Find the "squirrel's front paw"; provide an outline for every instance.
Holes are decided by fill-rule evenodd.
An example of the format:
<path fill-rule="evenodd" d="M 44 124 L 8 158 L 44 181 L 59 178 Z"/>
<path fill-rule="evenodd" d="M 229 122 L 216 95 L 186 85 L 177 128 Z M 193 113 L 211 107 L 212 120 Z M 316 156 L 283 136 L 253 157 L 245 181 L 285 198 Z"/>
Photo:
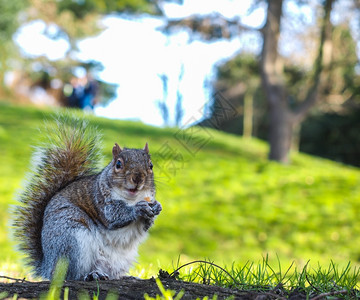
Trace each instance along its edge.
<path fill-rule="evenodd" d="M 109 278 L 110 277 L 106 274 L 98 271 L 92 271 L 84 277 L 84 280 L 87 281 L 93 281 L 104 280 L 108 280 Z"/>
<path fill-rule="evenodd" d="M 135 204 L 136 215 L 140 217 L 142 217 L 146 219 L 150 219 L 154 217 L 154 213 L 152 208 L 148 205 L 150 204 L 144 200 L 142 200 Z"/>
<path fill-rule="evenodd" d="M 149 203 L 150 207 L 151 207 L 154 214 L 155 215 L 161 214 L 159 213 L 162 211 L 162 207 L 160 203 L 158 201 L 154 201 L 154 202 Z"/>

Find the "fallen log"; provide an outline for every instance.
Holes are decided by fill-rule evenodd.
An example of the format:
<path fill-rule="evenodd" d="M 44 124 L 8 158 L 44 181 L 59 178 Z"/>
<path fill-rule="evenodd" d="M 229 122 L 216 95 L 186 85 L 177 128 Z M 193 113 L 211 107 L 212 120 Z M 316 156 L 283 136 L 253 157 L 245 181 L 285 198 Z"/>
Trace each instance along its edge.
<path fill-rule="evenodd" d="M 77 299 L 81 293 L 89 296 L 91 300 L 95 294 L 100 299 L 104 299 L 110 294 L 115 297 L 111 299 L 143 299 L 146 292 L 149 296 L 154 297 L 161 294 L 154 278 L 144 280 L 132 277 L 124 277 L 120 280 L 112 280 L 95 282 L 73 281 L 65 281 L 62 286 L 60 299 L 64 299 L 64 292 L 67 287 L 68 299 Z M 175 280 L 171 278 L 160 279 L 165 289 L 173 290 L 177 293 L 184 290 L 183 300 L 201 298 L 208 296 L 210 300 L 216 294 L 218 299 L 225 299 L 231 297 L 241 300 L 249 300 L 256 299 L 261 293 L 245 291 L 214 286 Z M 7 283 L 0 283 L 0 293 L 7 298 L 13 297 L 16 294 L 18 298 L 29 299 L 39 298 L 40 296 L 45 294 L 49 291 L 51 282 L 47 281 L 36 282 L 22 281 Z"/>

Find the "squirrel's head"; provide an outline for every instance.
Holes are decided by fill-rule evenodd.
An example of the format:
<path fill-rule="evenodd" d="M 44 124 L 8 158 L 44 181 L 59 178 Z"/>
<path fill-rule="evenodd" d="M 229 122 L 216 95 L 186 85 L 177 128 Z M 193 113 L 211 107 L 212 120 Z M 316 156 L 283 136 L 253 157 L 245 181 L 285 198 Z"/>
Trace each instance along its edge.
<path fill-rule="evenodd" d="M 111 165 L 113 174 L 112 178 L 113 184 L 121 193 L 125 198 L 130 199 L 140 198 L 137 196 L 143 197 L 150 192 L 153 192 L 154 188 L 153 165 L 150 157 L 148 144 L 147 143 L 143 149 L 136 149 L 122 148 L 116 143 L 112 150 L 113 158 Z"/>

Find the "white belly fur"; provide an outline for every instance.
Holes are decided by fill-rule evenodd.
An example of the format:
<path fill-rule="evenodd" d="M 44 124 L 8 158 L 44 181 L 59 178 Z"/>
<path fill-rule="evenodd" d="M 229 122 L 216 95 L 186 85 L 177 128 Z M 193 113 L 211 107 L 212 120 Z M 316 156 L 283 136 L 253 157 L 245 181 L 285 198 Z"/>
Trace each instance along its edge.
<path fill-rule="evenodd" d="M 138 245 L 146 238 L 147 234 L 143 229 L 143 225 L 139 222 L 135 222 L 125 227 L 115 230 L 110 230 L 95 228 L 91 228 L 91 231 L 84 229 L 77 231 L 76 238 L 80 247 L 80 273 L 85 275 L 92 271 L 96 271 L 107 274 L 110 279 L 117 279 L 127 274 L 130 268 L 136 260 Z"/>

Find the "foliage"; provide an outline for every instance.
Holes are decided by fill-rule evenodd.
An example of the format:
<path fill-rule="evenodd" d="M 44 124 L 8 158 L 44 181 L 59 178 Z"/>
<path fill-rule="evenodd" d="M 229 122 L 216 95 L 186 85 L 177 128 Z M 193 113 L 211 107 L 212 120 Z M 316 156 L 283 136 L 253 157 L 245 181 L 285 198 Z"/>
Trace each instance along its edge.
<path fill-rule="evenodd" d="M 331 104 L 331 100 L 329 96 L 339 95 L 343 98 L 341 104 L 347 100 L 354 101 L 359 101 L 360 93 L 357 88 L 360 79 L 356 71 L 356 67 L 359 60 L 356 54 L 356 42 L 351 34 L 349 24 L 343 23 L 334 27 L 333 36 L 334 49 L 332 55 L 332 62 L 326 71 L 328 80 L 324 89 L 319 97 L 321 102 L 319 110 L 325 112 L 329 111 Z M 222 64 L 217 67 L 217 80 L 229 89 L 235 85 L 244 84 L 251 89 L 260 88 L 260 78 L 259 59 L 262 58 L 248 53 L 241 53 Z M 284 75 L 289 97 L 290 105 L 293 106 L 301 101 L 305 96 L 306 87 L 310 86 L 313 79 L 312 74 L 307 65 L 304 61 L 298 62 L 292 57 L 284 57 Z M 302 38 L 311 42 L 311 28 L 302 32 Z M 346 106 L 335 110 L 346 109 Z"/>
<path fill-rule="evenodd" d="M 234 263 L 229 267 L 221 267 L 209 261 L 204 261 L 193 267 L 180 272 L 177 276 L 180 280 L 195 282 L 248 291 L 262 292 L 274 297 L 290 298 L 290 295 L 295 294 L 302 299 L 308 299 L 316 295 L 328 293 L 346 299 L 353 299 L 360 296 L 359 286 L 360 278 L 360 269 L 355 267 L 351 267 L 350 263 L 341 268 L 332 261 L 328 267 L 318 265 L 312 268 L 309 262 L 302 268 L 298 268 L 293 262 L 287 269 L 279 260 L 277 266 L 269 264 L 268 257 L 264 257 L 258 264 L 248 262 L 242 265 Z"/>
<path fill-rule="evenodd" d="M 332 62 L 326 70 L 326 83 L 318 96 L 317 107 L 312 110 L 310 119 L 304 121 L 300 137 L 300 146 L 302 151 L 343 162 L 359 166 L 358 158 L 355 153 L 358 146 L 358 139 L 355 133 L 358 126 L 357 112 L 360 108 L 360 91 L 359 87 L 360 77 L 356 72 L 358 59 L 356 53 L 356 44 L 347 23 L 342 23 L 334 27 L 333 34 L 333 45 Z M 217 80 L 214 85 L 216 89 L 221 90 L 229 101 L 238 108 L 239 114 L 236 119 L 230 121 L 221 130 L 238 134 L 242 133 L 242 122 L 244 107 L 243 101 L 245 93 L 250 90 L 254 95 L 254 114 L 253 118 L 254 124 L 254 136 L 267 140 L 269 123 L 266 117 L 267 112 L 263 93 L 257 92 L 261 89 L 260 82 L 259 57 L 246 53 L 242 53 L 217 67 Z M 312 73 L 304 61 L 298 62 L 292 57 L 284 57 L 284 78 L 287 87 L 288 104 L 293 110 L 306 96 L 306 92 L 313 82 Z M 311 40 L 311 29 L 300 34 L 309 44 Z M 243 84 L 242 93 L 234 94 L 233 90 Z M 295 149 L 299 145 L 293 145 Z"/>
<path fill-rule="evenodd" d="M 260 67 L 257 59 L 255 55 L 248 53 L 242 53 L 229 60 L 222 64 L 218 66 L 217 72 L 217 76 L 219 80 L 225 81 L 230 86 L 242 83 L 246 84 L 249 88 L 253 88 L 260 85 Z"/>
<path fill-rule="evenodd" d="M 257 260 L 268 253 L 271 265 L 279 259 L 284 266 L 294 260 L 300 268 L 309 260 L 326 266 L 331 259 L 342 267 L 350 261 L 359 266 L 360 223 L 358 216 L 360 212 L 360 173 L 358 169 L 301 154 L 292 153 L 292 165 L 284 166 L 266 159 L 267 145 L 255 139 L 249 140 L 203 128 L 193 128 L 182 130 L 156 128 L 133 122 L 108 120 L 89 116 L 90 122 L 97 125 L 104 137 L 103 152 L 106 157 L 104 164 L 111 159 L 111 149 L 114 142 L 130 147 L 142 147 L 148 140 L 153 159 L 157 188 L 157 199 L 163 204 L 163 211 L 157 219 L 148 239 L 140 248 L 139 269 L 149 265 L 166 267 L 181 254 L 181 261 L 208 257 L 220 264 L 231 264 L 234 260 L 240 264 Z M 32 146 L 44 140 L 37 129 L 42 127 L 44 118 L 51 120 L 52 111 L 13 106 L 2 103 L 0 107 L 0 155 L 2 159 L 0 166 L 0 246 L 3 254 L 0 259 L 1 271 L 9 275 L 14 272 L 26 274 L 20 262 L 21 255 L 14 250 L 14 242 L 8 237 L 9 206 L 15 203 L 14 195 L 21 186 L 29 167 Z"/>
<path fill-rule="evenodd" d="M 5 72 L 11 66 L 17 77 L 25 79 L 20 84 L 29 87 L 39 86 L 45 89 L 49 94 L 53 95 L 60 104 L 66 105 L 66 100 L 60 91 L 62 87 L 55 91 L 49 88 L 51 80 L 55 79 L 63 85 L 74 75 L 74 69 L 79 66 L 83 66 L 88 70 L 95 72 L 99 70 L 92 62 L 82 63 L 75 59 L 74 53 L 77 49 L 77 42 L 81 39 L 99 34 L 103 29 L 100 20 L 104 15 L 112 13 L 130 13 L 135 14 L 140 13 L 159 14 L 157 2 L 146 0 L 127 0 L 123 1 L 115 0 L 106 1 L 102 0 L 88 0 L 78 1 L 66 0 L 62 1 L 52 0 L 32 0 L 24 1 L 18 0 L 10 1 L 0 0 L 0 40 L 1 44 L 0 55 L 0 84 L 3 85 Z M 34 20 L 42 20 L 45 25 L 44 34 L 48 37 L 54 39 L 64 39 L 70 44 L 64 58 L 54 61 L 49 60 L 45 57 L 34 57 L 30 59 L 19 56 L 11 38 L 18 28 Z M 115 86 L 99 81 L 101 97 L 98 101 L 104 104 L 112 99 L 115 94 Z M 24 90 L 24 86 L 14 86 L 12 91 L 15 95 L 18 89 Z M 3 93 L 1 85 L 0 94 Z"/>
<path fill-rule="evenodd" d="M 89 7 L 89 1 L 56 1 L 52 0 L 48 1 L 38 0 L 30 0 L 30 7 L 26 12 L 27 22 L 34 20 L 43 20 L 47 26 L 52 26 L 52 31 L 45 30 L 45 34 L 54 39 L 62 37 L 66 38 L 72 47 L 72 50 L 76 49 L 75 41 L 80 38 L 84 38 L 88 36 L 92 36 L 100 32 L 101 29 L 98 23 L 100 15 Z M 71 8 L 71 4 L 73 4 L 73 11 Z M 78 10 L 74 9 L 78 6 Z"/>
<path fill-rule="evenodd" d="M 154 14 L 158 13 L 158 9 L 156 5 L 156 1 L 142 0 L 106 0 L 108 1 L 101 0 L 89 0 L 79 1 L 65 0 L 58 4 L 57 8 L 57 12 L 70 11 L 79 19 L 84 18 L 85 14 L 94 13 L 107 14 L 115 12 L 125 12 L 137 13 L 141 12 L 144 13 Z"/>
<path fill-rule="evenodd" d="M 322 114 L 313 114 L 305 121 L 301 129 L 301 137 L 300 150 L 307 153 L 323 157 L 344 163 L 360 167 L 360 159 L 359 155 L 360 151 L 360 138 L 359 134 L 360 130 L 360 108 L 353 110 L 345 115 L 332 113 Z"/>
<path fill-rule="evenodd" d="M 358 72 L 356 72 L 356 68 L 359 62 L 359 58 L 356 52 L 357 50 L 356 41 L 352 35 L 349 24 L 344 23 L 334 27 L 333 35 L 333 44 L 334 42 L 332 63 L 329 72 L 329 79 L 325 88 L 325 95 L 338 95 L 342 97 L 344 101 L 350 102 L 357 101 L 359 104 L 360 98 L 360 92 L 359 87 L 360 77 Z"/>
<path fill-rule="evenodd" d="M 17 16 L 19 12 L 27 6 L 27 1 L 20 0 L 16 0 L 12 1 L 1 0 L 0 3 L 0 39 L 1 43 L 8 42 L 17 29 L 19 24 Z"/>
<path fill-rule="evenodd" d="M 260 84 L 260 72 L 259 59 L 255 55 L 248 53 L 242 53 L 217 66 L 217 78 L 214 84 L 214 89 L 221 92 L 224 96 L 237 110 L 239 112 L 234 119 L 230 119 L 225 123 L 221 125 L 219 129 L 223 131 L 238 134 L 244 134 L 244 119 L 246 114 L 245 101 L 246 97 L 250 97 L 252 100 L 251 107 L 253 111 L 249 117 L 250 117 L 253 122 L 252 127 L 252 135 L 265 140 L 267 139 L 267 119 L 266 121 L 267 105 Z M 214 102 L 214 108 L 218 105 Z"/>
<path fill-rule="evenodd" d="M 99 33 L 102 29 L 98 21 L 104 15 L 112 13 L 128 12 L 137 13 L 151 13 L 153 14 L 157 12 L 156 6 L 153 1 L 143 0 L 128 0 L 124 1 L 114 0 L 107 1 L 101 0 L 85 0 L 81 1 L 65 0 L 61 1 L 51 0 L 47 1 L 39 0 L 30 0 L 31 6 L 27 13 L 29 20 L 39 19 L 44 20 L 47 25 L 56 25 L 57 33 L 51 33 L 50 37 L 55 38 L 65 36 L 76 50 L 75 40 L 95 35 Z"/>
<path fill-rule="evenodd" d="M 18 17 L 19 12 L 27 7 L 27 1 L 21 0 L 16 0 L 10 1 L 4 0 L 0 0 L 0 64 L 0 93 L 3 84 L 4 74 L 6 70 L 8 70 L 10 62 L 8 58 L 17 54 L 14 50 L 15 47 L 12 40 L 12 36 L 15 32 L 19 26 Z"/>

